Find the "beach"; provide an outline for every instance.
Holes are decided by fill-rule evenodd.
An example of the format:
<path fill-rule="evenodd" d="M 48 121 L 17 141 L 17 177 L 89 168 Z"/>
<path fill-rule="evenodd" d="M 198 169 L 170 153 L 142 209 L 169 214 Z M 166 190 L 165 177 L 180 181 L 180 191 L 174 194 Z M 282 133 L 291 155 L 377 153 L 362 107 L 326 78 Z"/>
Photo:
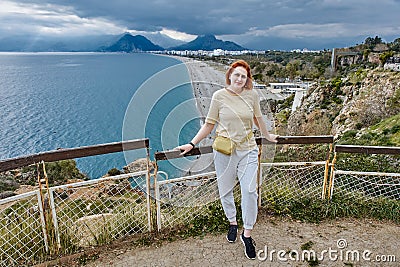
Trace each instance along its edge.
<path fill-rule="evenodd" d="M 225 73 L 219 70 L 207 63 L 189 58 L 173 56 L 177 59 L 183 62 L 187 67 L 190 77 L 192 85 L 194 97 L 196 101 L 196 106 L 200 115 L 201 123 L 204 123 L 205 118 L 207 115 L 213 93 L 225 86 Z M 186 173 L 195 174 L 214 171 L 213 154 L 209 153 L 198 156 Z M 213 138 L 212 140 L 213 133 L 209 137 L 202 140 L 198 146 L 209 146 L 212 144 Z M 223 69 L 223 66 L 220 65 L 217 67 Z"/>
<path fill-rule="evenodd" d="M 193 93 L 196 100 L 196 104 L 197 108 L 203 119 L 205 118 L 209 109 L 211 98 L 214 92 L 224 87 L 225 85 L 225 73 L 213 67 L 208 63 L 184 57 L 179 57 L 175 56 L 173 57 L 183 62 L 186 66 L 188 70 L 192 84 L 193 89 Z M 219 66 L 219 68 L 223 68 L 223 66 Z"/>

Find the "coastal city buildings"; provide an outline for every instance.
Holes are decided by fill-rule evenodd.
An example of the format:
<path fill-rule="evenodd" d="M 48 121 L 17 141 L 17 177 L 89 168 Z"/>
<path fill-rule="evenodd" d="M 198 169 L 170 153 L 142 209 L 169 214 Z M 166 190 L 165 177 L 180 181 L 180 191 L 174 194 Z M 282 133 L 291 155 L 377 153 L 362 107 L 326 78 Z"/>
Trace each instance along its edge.
<path fill-rule="evenodd" d="M 386 62 L 384 65 L 384 69 L 392 70 L 396 71 L 400 71 L 400 57 L 390 57 Z"/>
<path fill-rule="evenodd" d="M 266 53 L 266 51 L 253 50 L 249 50 L 231 51 L 219 49 L 215 49 L 211 51 L 205 50 L 174 50 L 154 51 L 150 51 L 150 53 L 163 54 L 182 56 L 207 56 L 211 57 L 216 56 L 237 56 L 249 54 L 257 54 L 261 55 Z M 290 52 L 307 53 L 319 53 L 322 51 L 316 51 L 305 49 L 302 50 L 298 49 Z"/>

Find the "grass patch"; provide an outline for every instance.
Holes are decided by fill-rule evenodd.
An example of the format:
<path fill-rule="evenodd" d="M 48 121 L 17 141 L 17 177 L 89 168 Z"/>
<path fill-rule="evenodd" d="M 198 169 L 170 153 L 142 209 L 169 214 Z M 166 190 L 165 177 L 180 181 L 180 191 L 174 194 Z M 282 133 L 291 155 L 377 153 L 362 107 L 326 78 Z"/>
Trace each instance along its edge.
<path fill-rule="evenodd" d="M 183 239 L 190 237 L 202 237 L 210 233 L 224 233 L 227 229 L 228 223 L 226 219 L 221 205 L 219 201 L 215 201 L 205 206 L 203 212 L 188 222 L 175 225 L 174 227 L 163 228 L 161 232 L 145 233 L 142 236 L 131 243 L 135 246 L 146 246 L 159 245 L 163 243 Z M 241 212 L 239 208 L 238 215 L 238 222 L 241 223 Z M 239 207 L 239 203 L 235 203 Z"/>
<path fill-rule="evenodd" d="M 382 146 L 400 146 L 400 114 L 397 114 L 378 123 L 366 129 L 365 131 L 361 132 L 354 130 L 350 130 L 344 133 L 340 139 L 338 143 L 340 144 L 357 145 Z"/>
<path fill-rule="evenodd" d="M 333 220 L 339 218 L 367 218 L 392 221 L 396 223 L 400 223 L 400 201 L 394 199 L 384 198 L 376 198 L 370 199 L 358 197 L 350 197 L 339 190 L 336 190 L 331 200 L 327 200 L 305 197 L 299 199 L 287 201 L 280 205 L 276 205 L 268 208 L 274 212 L 274 213 L 284 215 L 289 215 L 292 219 L 310 223 L 319 223 L 325 220 Z"/>

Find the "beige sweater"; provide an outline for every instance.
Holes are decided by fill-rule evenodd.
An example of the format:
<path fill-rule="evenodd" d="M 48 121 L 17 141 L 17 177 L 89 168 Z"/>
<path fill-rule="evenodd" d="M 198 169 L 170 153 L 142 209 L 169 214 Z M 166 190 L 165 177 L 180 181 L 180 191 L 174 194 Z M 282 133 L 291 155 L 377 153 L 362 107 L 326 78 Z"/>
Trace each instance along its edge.
<path fill-rule="evenodd" d="M 206 120 L 207 123 L 215 124 L 218 123 L 216 131 L 217 135 L 219 135 L 231 138 L 237 145 L 236 150 L 251 150 L 256 148 L 256 143 L 253 135 L 250 140 L 243 141 L 252 129 L 254 121 L 253 120 L 254 117 L 262 117 L 258 94 L 253 90 L 245 90 L 239 94 L 233 94 L 224 88 L 217 91 L 213 94 L 209 111 Z"/>

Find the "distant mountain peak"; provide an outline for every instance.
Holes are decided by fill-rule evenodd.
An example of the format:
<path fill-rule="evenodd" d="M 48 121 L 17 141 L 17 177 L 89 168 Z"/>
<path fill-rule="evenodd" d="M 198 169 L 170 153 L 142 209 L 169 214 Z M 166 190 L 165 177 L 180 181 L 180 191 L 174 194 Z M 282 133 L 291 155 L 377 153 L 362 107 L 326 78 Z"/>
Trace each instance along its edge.
<path fill-rule="evenodd" d="M 129 33 L 125 33 L 119 40 L 110 46 L 104 49 L 105 51 L 114 52 L 128 52 L 153 51 L 160 51 L 165 49 L 153 43 L 144 36 L 142 35 L 136 35 L 134 36 Z"/>
<path fill-rule="evenodd" d="M 216 40 L 218 39 L 214 36 L 216 35 L 209 34 L 205 34 L 207 35 L 203 35 L 196 37 L 198 38 L 202 38 L 207 39 Z"/>
<path fill-rule="evenodd" d="M 231 51 L 237 51 L 246 50 L 245 48 L 233 42 L 229 41 L 225 41 L 217 39 L 214 35 L 210 34 L 205 34 L 207 35 L 201 35 L 199 36 L 194 40 L 185 44 L 178 46 L 169 48 L 169 50 L 191 50 L 195 51 L 200 50 L 213 51 L 211 50 L 219 49 Z"/>

